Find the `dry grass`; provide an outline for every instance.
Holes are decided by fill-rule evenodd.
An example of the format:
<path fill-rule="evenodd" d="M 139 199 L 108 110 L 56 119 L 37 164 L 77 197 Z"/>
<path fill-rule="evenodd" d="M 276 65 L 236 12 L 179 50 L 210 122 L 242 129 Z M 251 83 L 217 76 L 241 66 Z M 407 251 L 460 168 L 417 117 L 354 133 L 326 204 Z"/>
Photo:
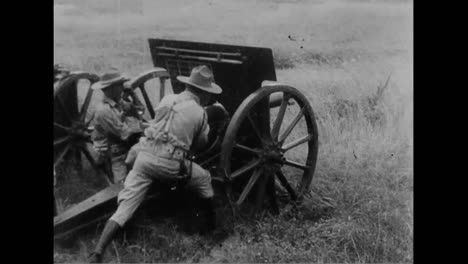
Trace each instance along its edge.
<path fill-rule="evenodd" d="M 151 223 L 143 219 L 130 238 L 118 240 L 116 244 L 119 254 L 111 246 L 107 258 L 113 261 L 132 262 L 413 262 L 413 140 L 413 95 L 412 4 L 407 1 L 233 1 L 210 0 L 202 1 L 175 0 L 162 4 L 157 1 L 121 1 L 120 16 L 116 14 L 117 1 L 55 1 L 54 24 L 54 61 L 64 63 L 76 69 L 101 73 L 110 66 L 115 66 L 131 74 L 136 74 L 153 66 L 148 50 L 147 38 L 154 37 L 269 47 L 273 49 L 279 81 L 298 88 L 307 96 L 317 116 L 320 136 L 319 158 L 310 196 L 300 208 L 283 208 L 280 217 L 268 216 L 260 221 L 236 222 L 232 235 L 219 246 L 214 244 L 211 238 L 184 234 L 168 219 L 153 219 Z M 91 232 L 77 239 L 78 243 L 68 249 L 56 244 L 54 252 L 56 262 L 81 262 L 97 240 L 97 234 Z M 390 73 L 389 85 L 382 95 L 371 104 L 378 87 L 384 83 Z M 298 150 L 294 155 L 301 156 Z"/>

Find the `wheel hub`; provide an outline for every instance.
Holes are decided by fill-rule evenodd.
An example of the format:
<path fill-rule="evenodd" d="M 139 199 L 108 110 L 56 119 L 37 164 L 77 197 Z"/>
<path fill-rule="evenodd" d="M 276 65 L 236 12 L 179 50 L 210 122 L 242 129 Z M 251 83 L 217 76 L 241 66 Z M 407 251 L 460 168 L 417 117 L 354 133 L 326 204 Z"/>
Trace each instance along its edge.
<path fill-rule="evenodd" d="M 284 154 L 280 147 L 276 143 L 272 143 L 267 145 L 262 153 L 261 157 L 264 162 L 269 163 L 282 163 L 284 159 Z"/>

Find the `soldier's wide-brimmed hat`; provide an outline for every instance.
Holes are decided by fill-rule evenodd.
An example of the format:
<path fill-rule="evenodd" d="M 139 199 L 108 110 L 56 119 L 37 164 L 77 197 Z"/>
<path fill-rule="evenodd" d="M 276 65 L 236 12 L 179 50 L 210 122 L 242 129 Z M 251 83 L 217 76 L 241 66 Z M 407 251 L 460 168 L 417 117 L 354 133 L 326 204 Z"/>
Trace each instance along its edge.
<path fill-rule="evenodd" d="M 196 88 L 200 89 L 209 93 L 218 94 L 222 93 L 221 87 L 214 83 L 214 79 L 213 74 L 208 67 L 204 65 L 199 65 L 201 66 L 194 67 L 191 72 L 190 77 L 182 76 L 177 76 L 177 80 L 184 83 L 188 84 Z"/>
<path fill-rule="evenodd" d="M 98 82 L 95 83 L 90 87 L 94 90 L 104 89 L 116 83 L 123 82 L 130 80 L 130 78 L 128 77 L 116 70 L 112 70 L 108 72 L 103 74 Z"/>

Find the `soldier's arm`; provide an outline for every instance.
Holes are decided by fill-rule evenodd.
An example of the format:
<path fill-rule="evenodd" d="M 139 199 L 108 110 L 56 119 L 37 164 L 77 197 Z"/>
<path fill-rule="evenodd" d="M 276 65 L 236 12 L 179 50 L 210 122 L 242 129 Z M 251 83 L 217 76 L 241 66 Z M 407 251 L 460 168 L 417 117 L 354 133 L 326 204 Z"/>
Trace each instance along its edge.
<path fill-rule="evenodd" d="M 203 117 L 201 122 L 199 131 L 196 132 L 196 138 L 194 138 L 194 149 L 199 150 L 205 146 L 208 142 L 208 136 L 210 129 L 210 127 L 208 123 L 207 115 L 205 111 L 203 111 Z"/>
<path fill-rule="evenodd" d="M 102 127 L 104 131 L 117 137 L 124 141 L 125 141 L 133 134 L 142 132 L 142 129 L 138 120 L 129 118 L 125 118 L 123 123 L 119 116 L 110 109 L 104 109 L 96 114 L 96 122 Z"/>

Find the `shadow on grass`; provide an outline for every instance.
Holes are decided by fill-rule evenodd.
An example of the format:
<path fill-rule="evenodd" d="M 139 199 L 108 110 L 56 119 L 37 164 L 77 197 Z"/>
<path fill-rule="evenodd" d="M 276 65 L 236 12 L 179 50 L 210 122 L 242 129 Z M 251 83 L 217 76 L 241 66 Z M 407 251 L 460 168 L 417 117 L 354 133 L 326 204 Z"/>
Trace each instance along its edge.
<path fill-rule="evenodd" d="M 307 197 L 301 204 L 292 204 L 280 199 L 280 215 L 273 215 L 267 211 L 263 214 L 258 214 L 254 216 L 234 217 L 232 210 L 223 196 L 216 197 L 217 205 L 218 227 L 220 231 L 216 233 L 204 233 L 206 218 L 201 208 L 201 200 L 193 193 L 183 190 L 169 191 L 169 190 L 157 192 L 158 187 L 154 187 L 156 195 L 144 202 L 131 220 L 108 248 L 106 252 L 105 260 L 115 262 L 188 262 L 198 262 L 210 256 L 211 251 L 222 247 L 225 241 L 237 233 L 248 239 L 253 235 L 258 240 L 267 231 L 263 229 L 255 229 L 256 225 L 260 222 L 271 223 L 278 221 L 280 227 L 291 221 L 305 221 L 313 222 L 329 217 L 333 214 L 333 208 L 325 203 L 320 197 L 314 196 Z M 55 262 L 84 262 L 95 246 L 105 222 L 101 221 L 85 228 L 65 238 L 55 242 Z M 75 192 L 80 187 L 75 183 Z M 76 182 L 79 183 L 81 178 L 77 178 Z"/>

